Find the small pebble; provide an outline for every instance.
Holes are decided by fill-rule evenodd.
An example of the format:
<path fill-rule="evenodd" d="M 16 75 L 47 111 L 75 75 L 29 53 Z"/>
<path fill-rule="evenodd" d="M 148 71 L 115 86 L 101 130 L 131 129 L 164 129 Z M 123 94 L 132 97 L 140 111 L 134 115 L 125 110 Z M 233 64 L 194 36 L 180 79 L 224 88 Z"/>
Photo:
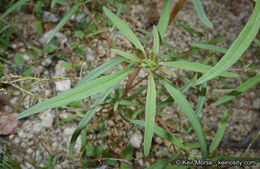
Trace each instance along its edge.
<path fill-rule="evenodd" d="M 57 17 L 53 14 L 47 11 L 44 11 L 42 17 L 43 21 L 46 22 L 54 22 L 55 23 L 59 21 L 59 18 Z"/>
<path fill-rule="evenodd" d="M 255 109 L 259 109 L 260 107 L 260 99 L 254 99 L 253 102 L 253 106 Z"/>
<path fill-rule="evenodd" d="M 67 91 L 71 89 L 71 80 L 63 80 L 55 82 L 57 92 L 58 91 L 59 92 L 63 92 Z"/>
<path fill-rule="evenodd" d="M 48 128 L 52 127 L 52 126 L 54 119 L 54 114 L 52 113 L 55 113 L 50 110 L 48 110 L 46 111 L 41 114 L 40 113 L 41 125 L 43 127 Z"/>
<path fill-rule="evenodd" d="M 138 148 L 140 148 L 142 142 L 142 138 L 143 138 L 141 133 L 139 132 L 137 132 L 133 134 L 130 139 L 130 143 L 133 147 Z"/>

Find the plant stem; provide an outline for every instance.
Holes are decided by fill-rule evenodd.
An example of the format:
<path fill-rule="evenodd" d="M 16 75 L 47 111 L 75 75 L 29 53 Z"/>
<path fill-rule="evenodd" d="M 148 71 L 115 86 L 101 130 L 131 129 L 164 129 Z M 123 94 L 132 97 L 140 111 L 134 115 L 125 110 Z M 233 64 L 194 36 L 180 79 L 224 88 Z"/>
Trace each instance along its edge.
<path fill-rule="evenodd" d="M 169 134 L 173 135 L 173 134 L 164 122 L 158 115 L 156 115 L 156 119 L 161 125 Z"/>
<path fill-rule="evenodd" d="M 91 19 L 96 26 L 97 26 L 98 30 L 102 30 L 102 28 L 92 15 L 90 11 L 87 6 L 86 6 L 84 2 L 82 2 L 82 4 L 84 8 L 85 9 L 87 14 L 88 14 L 89 17 L 91 17 Z M 107 40 L 110 47 L 113 47 L 112 41 L 104 31 L 103 34 L 106 39 Z"/>
<path fill-rule="evenodd" d="M 168 24 L 169 26 L 174 19 L 178 13 L 179 11 L 183 6 L 187 0 L 179 0 L 176 5 L 174 0 L 173 4 L 173 8 L 170 15 L 169 24 Z"/>
<path fill-rule="evenodd" d="M 260 70 L 260 69 L 252 69 L 238 68 L 229 68 L 228 71 L 239 72 L 259 72 Z"/>
<path fill-rule="evenodd" d="M 129 75 L 129 80 L 128 80 L 123 94 L 122 97 L 123 98 L 127 96 L 128 91 L 132 85 L 133 82 L 136 77 L 139 73 L 140 69 L 141 70 L 140 66 L 139 68 L 135 69 L 135 71 Z"/>

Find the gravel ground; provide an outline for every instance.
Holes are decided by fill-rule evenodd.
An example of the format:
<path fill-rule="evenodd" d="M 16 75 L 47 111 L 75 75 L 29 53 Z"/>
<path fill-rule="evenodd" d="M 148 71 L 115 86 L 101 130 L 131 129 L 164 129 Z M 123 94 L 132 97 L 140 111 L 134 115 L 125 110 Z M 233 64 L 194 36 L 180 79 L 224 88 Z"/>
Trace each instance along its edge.
<path fill-rule="evenodd" d="M 20 164 L 22 168 L 34 168 L 34 166 L 25 160 L 31 158 L 35 155 L 38 166 L 43 167 L 50 156 L 55 155 L 57 162 L 55 169 L 63 168 L 64 169 L 81 168 L 80 148 L 82 139 L 78 138 L 75 149 L 75 155 L 72 157 L 68 157 L 68 148 L 71 137 L 81 118 L 74 119 L 66 123 L 59 125 L 54 125 L 58 121 L 68 117 L 75 113 L 64 109 L 55 108 L 21 120 L 16 132 L 10 135 L 1 138 L 9 147 L 14 159 Z M 102 133 L 99 132 L 100 122 L 103 119 L 106 131 L 106 139 L 105 148 L 112 148 L 114 157 L 121 159 L 122 150 L 129 144 L 134 148 L 134 155 L 130 158 L 125 160 L 130 162 L 133 168 L 144 168 L 161 159 L 168 157 L 176 152 L 169 142 L 156 136 L 154 137 L 152 146 L 151 153 L 146 159 L 143 154 L 143 129 L 132 126 L 117 114 L 97 113 L 90 122 L 90 125 L 94 131 L 88 132 L 87 137 L 88 144 L 99 145 L 103 145 L 102 138 Z M 220 123 L 224 111 L 233 108 L 233 113 L 229 116 L 227 130 L 225 134 L 225 138 L 237 140 L 243 140 L 249 132 L 256 128 L 259 128 L 260 99 L 259 92 L 260 86 L 258 85 L 239 97 L 232 101 L 227 105 L 215 106 L 212 103 L 225 94 L 209 92 L 203 109 L 200 118 L 202 124 L 208 140 L 212 140 Z M 207 1 L 202 1 L 207 15 L 214 26 L 214 30 L 208 30 L 208 36 L 204 36 L 201 40 L 211 39 L 215 37 L 226 36 L 230 39 L 220 44 L 222 46 L 228 48 L 238 35 L 247 21 L 253 9 L 252 2 L 247 0 L 233 1 L 232 0 L 220 1 L 209 0 Z M 48 98 L 57 94 L 73 88 L 79 79 L 79 74 L 64 68 L 61 66 L 64 62 L 51 55 L 45 54 L 39 62 L 35 63 L 26 54 L 27 46 L 17 37 L 12 43 L 12 47 L 7 54 L 7 58 L 12 58 L 16 52 L 22 53 L 28 65 L 32 65 L 33 70 L 36 74 L 40 74 L 42 78 L 64 78 L 63 80 L 55 81 L 41 82 L 30 89 L 30 92 L 39 94 L 42 98 Z M 70 22 L 57 36 L 61 44 L 60 46 L 68 56 L 66 60 L 76 63 L 80 63 L 80 58 L 70 53 L 68 48 L 69 44 L 76 42 L 85 48 L 86 60 L 91 63 L 92 67 L 91 69 L 86 65 L 83 65 L 83 75 L 87 74 L 90 70 L 115 56 L 112 52 L 111 56 L 110 48 L 105 40 L 99 36 L 86 40 L 77 39 L 72 36 L 72 26 Z M 133 29 L 139 28 L 151 30 L 150 24 L 155 21 L 146 20 L 150 17 L 152 11 L 154 16 L 157 11 L 153 11 L 154 3 L 158 4 L 159 0 L 147 1 L 135 1 L 131 0 L 127 2 L 128 14 L 125 14 L 121 17 L 129 23 Z M 169 28 L 166 34 L 166 40 L 175 48 L 177 53 L 181 55 L 191 49 L 191 39 L 188 33 L 183 29 L 172 24 Z M 24 14 L 17 14 L 14 19 L 16 24 L 20 25 L 21 35 L 32 41 L 35 44 L 43 45 L 47 39 L 37 37 L 35 30 L 33 25 L 36 19 L 30 15 L 26 18 Z M 199 19 L 193 6 L 190 0 L 184 6 L 177 16 L 174 23 L 182 22 L 190 26 L 199 32 L 203 33 L 207 31 Z M 162 112 L 168 115 L 162 118 L 167 124 L 171 124 L 176 132 L 183 130 L 180 125 L 182 125 L 186 128 L 189 125 L 187 120 L 175 103 L 167 107 Z M 259 46 L 253 43 L 250 48 L 243 56 L 245 63 L 250 64 L 259 65 Z M 215 155 L 242 156 L 246 149 L 230 148 L 219 148 Z M 111 35 L 118 47 L 127 51 L 131 49 L 131 44 L 121 35 L 115 32 Z M 198 98 L 196 89 L 191 89 L 186 95 L 191 104 L 195 108 Z M 20 93 L 11 94 L 3 93 L 10 98 L 10 102 L 14 105 L 21 102 L 24 95 Z M 260 157 L 260 152 L 259 148 L 249 150 L 248 157 Z M 198 58 L 206 58 L 207 53 L 202 51 L 188 59 L 195 60 Z M 100 160 L 97 160 L 98 164 L 104 168 L 119 168 L 120 161 L 113 167 L 107 165 Z M 223 84 L 217 81 L 211 81 L 212 88 L 219 89 L 224 88 Z M 22 109 L 27 109 L 31 102 L 30 97 L 25 97 Z M 231 88 L 235 87 L 239 84 L 239 80 L 227 80 Z M 20 68 L 8 69 L 6 73 L 19 74 Z M 186 141 L 195 142 L 194 137 L 194 133 L 184 138 Z M 3 111 L 10 112 L 14 112 L 13 108 L 6 104 Z M 195 149 L 190 153 L 195 157 L 199 157 L 200 153 Z M 247 78 L 246 73 L 241 73 L 241 78 L 244 82 Z M 80 18 L 80 14 L 73 16 L 74 23 Z M 141 72 L 140 77 L 146 76 L 145 72 Z M 159 154 L 164 151 L 169 151 L 161 155 Z M 218 59 L 224 55 L 217 55 Z M 259 164 L 253 168 L 260 168 Z M 198 38 L 194 38 L 193 41 L 199 40 Z M 185 72 L 179 72 L 188 76 Z M 61 9 L 65 12 L 68 9 Z M 234 67 L 239 67 L 239 65 L 234 65 Z"/>

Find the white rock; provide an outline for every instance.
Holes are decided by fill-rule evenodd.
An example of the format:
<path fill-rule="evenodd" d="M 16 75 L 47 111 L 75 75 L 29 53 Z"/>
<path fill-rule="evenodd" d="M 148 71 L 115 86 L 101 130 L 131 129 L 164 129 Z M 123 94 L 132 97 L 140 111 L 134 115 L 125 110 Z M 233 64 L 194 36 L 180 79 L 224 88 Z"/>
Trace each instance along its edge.
<path fill-rule="evenodd" d="M 253 102 L 253 107 L 257 109 L 259 109 L 260 107 L 260 99 L 255 99 Z"/>
<path fill-rule="evenodd" d="M 40 132 L 42 128 L 41 124 L 39 122 L 35 122 L 37 123 L 34 123 L 32 127 L 32 131 L 36 133 Z"/>
<path fill-rule="evenodd" d="M 130 139 L 130 143 L 133 147 L 138 148 L 140 148 L 142 141 L 142 134 L 139 132 L 137 132 L 133 134 Z"/>
<path fill-rule="evenodd" d="M 75 130 L 75 128 L 73 127 L 68 127 L 64 129 L 64 135 L 67 136 L 71 136 Z"/>
<path fill-rule="evenodd" d="M 41 62 L 42 67 L 43 66 L 49 66 L 51 64 L 52 60 L 49 58 L 47 58 L 45 59 Z"/>
<path fill-rule="evenodd" d="M 31 59 L 30 56 L 26 55 L 28 54 L 23 54 L 23 58 L 27 61 Z"/>
<path fill-rule="evenodd" d="M 91 61 L 95 60 L 96 56 L 97 58 L 97 53 L 92 49 L 89 47 L 88 46 L 85 50 L 85 56 L 87 61 Z"/>
<path fill-rule="evenodd" d="M 70 161 L 66 160 L 61 163 L 63 169 L 64 168 L 70 168 L 69 163 L 69 162 Z"/>
<path fill-rule="evenodd" d="M 66 70 L 63 66 L 62 68 L 62 64 L 66 63 L 65 62 L 61 60 L 59 61 L 58 62 L 55 67 L 55 77 L 58 77 L 63 78 L 64 77 L 66 73 Z"/>
<path fill-rule="evenodd" d="M 66 36 L 63 34 L 59 32 L 57 32 L 55 36 L 57 37 L 60 43 L 61 47 L 64 47 L 65 43 L 67 43 L 68 40 Z M 53 30 L 51 30 L 47 32 L 39 39 L 39 41 L 42 45 L 46 45 L 47 43 L 47 41 L 51 34 Z"/>
<path fill-rule="evenodd" d="M 43 21 L 46 22 L 58 22 L 59 20 L 60 19 L 53 14 L 47 11 L 44 11 L 42 17 Z"/>
<path fill-rule="evenodd" d="M 26 151 L 27 154 L 30 155 L 32 154 L 33 150 L 30 148 L 29 147 Z"/>
<path fill-rule="evenodd" d="M 67 91 L 71 89 L 71 80 L 63 80 L 55 82 L 57 92 L 58 91 L 59 92 L 63 92 Z"/>
<path fill-rule="evenodd" d="M 24 168 L 33 168 L 32 164 L 28 163 L 30 162 L 25 162 L 26 167 Z"/>
<path fill-rule="evenodd" d="M 15 137 L 14 142 L 14 143 L 19 144 L 20 142 L 20 138 L 19 137 Z"/>
<path fill-rule="evenodd" d="M 107 169 L 107 165 L 102 165 L 101 167 L 95 169 Z"/>
<path fill-rule="evenodd" d="M 136 158 L 139 159 L 143 158 L 143 153 L 141 152 L 136 152 Z"/>
<path fill-rule="evenodd" d="M 50 111 L 52 110 L 47 110 L 49 111 L 46 111 L 40 114 L 39 116 L 41 120 L 41 126 L 44 127 L 48 128 L 52 127 L 53 122 L 54 120 L 54 116 L 53 112 Z"/>
<path fill-rule="evenodd" d="M 17 45 L 13 43 L 12 45 L 11 43 L 11 48 L 16 49 L 17 47 Z"/>
<path fill-rule="evenodd" d="M 24 132 L 21 130 L 17 132 L 18 136 L 21 138 L 25 137 Z"/>

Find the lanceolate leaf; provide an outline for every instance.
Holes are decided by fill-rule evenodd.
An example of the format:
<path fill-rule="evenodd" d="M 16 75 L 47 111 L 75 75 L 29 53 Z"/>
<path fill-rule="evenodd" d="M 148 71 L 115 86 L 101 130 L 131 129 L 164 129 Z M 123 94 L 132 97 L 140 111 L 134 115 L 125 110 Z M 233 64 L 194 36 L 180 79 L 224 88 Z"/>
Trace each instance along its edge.
<path fill-rule="evenodd" d="M 127 37 L 129 41 L 133 43 L 136 47 L 142 51 L 145 56 L 145 53 L 144 49 L 142 45 L 131 29 L 130 29 L 128 25 L 115 15 L 107 8 L 105 7 L 103 7 L 103 9 L 106 15 L 120 31 L 123 35 Z"/>
<path fill-rule="evenodd" d="M 178 156 L 179 158 L 180 153 L 177 153 L 177 154 L 173 156 L 166 159 L 160 161 L 144 169 L 164 169 L 168 164 L 169 163 L 173 160 L 177 158 Z"/>
<path fill-rule="evenodd" d="M 168 26 L 169 21 L 170 17 L 171 8 L 172 6 L 172 1 L 174 0 L 165 0 L 164 2 L 164 6 L 162 12 L 158 25 L 158 30 L 160 34 L 161 39 L 163 39 Z"/>
<path fill-rule="evenodd" d="M 239 36 L 231 46 L 226 53 L 218 63 L 200 78 L 198 79 L 197 84 L 201 84 L 220 75 L 223 72 L 233 65 L 241 56 L 246 50 L 254 39 L 258 32 L 260 25 L 260 1 L 258 0 L 256 3 L 256 5 L 252 15 L 249 20 L 245 27 L 242 31 Z"/>
<path fill-rule="evenodd" d="M 155 58 L 158 54 L 159 50 L 160 42 L 159 36 L 156 26 L 153 26 L 154 39 L 153 40 L 153 60 L 155 60 Z"/>
<path fill-rule="evenodd" d="M 111 88 L 107 90 L 100 94 L 102 96 L 95 100 L 93 108 L 88 111 L 80 122 L 76 129 L 75 130 L 73 134 L 70 142 L 69 151 L 69 152 L 70 157 L 73 153 L 76 142 L 78 137 L 81 132 L 86 126 L 87 124 L 91 119 L 94 115 L 97 110 L 98 110 L 99 106 L 99 104 L 101 104 L 109 94 L 112 91 L 113 87 L 111 87 Z"/>
<path fill-rule="evenodd" d="M 156 134 L 166 140 L 167 140 L 172 143 L 172 144 L 181 148 L 184 150 L 188 150 L 187 149 L 175 136 L 170 134 L 167 132 L 162 128 L 155 125 L 154 132 Z M 137 120 L 131 120 L 131 123 L 140 125 L 144 127 L 145 127 L 145 123 L 143 121 Z"/>
<path fill-rule="evenodd" d="M 83 99 L 87 97 L 101 92 L 114 85 L 124 78 L 126 76 L 134 70 L 132 69 L 126 69 L 121 71 L 120 71 L 111 75 L 104 76 L 90 82 L 85 85 L 80 86 L 73 89 L 69 91 L 63 93 L 55 97 L 49 99 L 38 104 L 19 114 L 18 119 L 20 119 L 31 115 L 36 113 L 50 109 L 56 107 L 65 105 L 73 101 L 75 101 Z"/>
<path fill-rule="evenodd" d="M 162 65 L 171 66 L 171 67 L 178 68 L 189 71 L 199 72 L 201 73 L 205 73 L 212 68 L 211 66 L 199 63 L 183 61 L 176 61 L 174 62 L 162 62 L 158 64 Z M 238 77 L 238 75 L 234 73 L 230 72 L 224 72 L 219 76 L 228 77 Z"/>
<path fill-rule="evenodd" d="M 223 116 L 222 119 L 221 124 L 210 146 L 209 151 L 210 154 L 214 152 L 214 151 L 218 146 L 221 141 L 223 136 L 224 136 L 225 130 L 227 125 L 228 111 L 225 111 Z"/>
<path fill-rule="evenodd" d="M 20 0 L 17 2 L 5 11 L 4 14 L 3 13 L 1 17 L 0 15 L 0 21 L 5 17 L 16 10 L 18 9 L 16 8 L 18 8 L 22 5 L 26 3 L 28 0 Z"/>
<path fill-rule="evenodd" d="M 51 8 L 55 8 L 54 7 L 57 2 L 57 0 L 52 0 L 51 3 Z"/>
<path fill-rule="evenodd" d="M 197 47 L 203 49 L 204 49 L 215 52 L 226 53 L 227 51 L 227 49 L 222 47 L 217 46 L 209 44 L 201 43 L 192 43 L 193 48 L 194 47 Z"/>
<path fill-rule="evenodd" d="M 80 6 L 80 3 L 76 3 L 65 16 L 58 24 L 51 33 L 49 39 L 48 37 L 47 43 L 49 43 L 58 31 L 67 23 L 73 14 L 77 11 Z"/>
<path fill-rule="evenodd" d="M 112 49 L 113 52 L 130 60 L 137 62 L 141 62 L 143 61 L 139 58 L 131 54 L 115 49 Z"/>
<path fill-rule="evenodd" d="M 159 70 L 168 75 L 175 77 L 177 77 L 177 75 L 172 71 L 159 67 Z"/>
<path fill-rule="evenodd" d="M 245 92 L 249 89 L 254 86 L 258 83 L 260 82 L 260 74 L 257 75 L 249 79 L 245 82 L 241 84 L 227 95 L 221 98 L 213 104 L 217 105 L 225 103 L 233 99 L 237 96 Z"/>
<path fill-rule="evenodd" d="M 202 159 L 204 159 L 204 161 L 207 157 L 207 147 L 205 137 L 200 123 L 195 113 L 191 107 L 187 100 L 181 92 L 167 80 L 161 77 L 160 78 L 160 79 L 167 90 L 175 101 L 179 106 L 186 116 L 190 122 L 198 138 L 200 146 L 202 153 Z"/>
<path fill-rule="evenodd" d="M 196 106 L 195 113 L 198 118 L 202 110 L 205 100 L 207 88 L 207 84 L 205 81 L 205 83 L 201 85 L 200 90 L 201 88 L 201 92 L 199 97 L 198 102 Z M 192 126 L 190 126 L 186 131 L 184 135 L 188 135 L 188 133 L 192 130 Z"/>
<path fill-rule="evenodd" d="M 88 74 L 81 80 L 79 82 L 76 86 L 77 87 L 79 86 L 87 83 L 99 76 L 114 66 L 115 66 L 124 61 L 126 59 L 122 58 L 118 58 L 111 60 L 105 63 L 98 67 L 93 70 Z"/>
<path fill-rule="evenodd" d="M 144 146 L 144 152 L 145 156 L 148 156 L 150 151 L 151 145 L 154 129 L 155 118 L 156 108 L 156 94 L 155 83 L 151 72 L 149 72 L 148 85 L 146 100 L 145 115 L 145 127 Z"/>
<path fill-rule="evenodd" d="M 196 10 L 199 17 L 204 24 L 210 28 L 213 28 L 213 25 L 212 24 L 208 19 L 206 15 L 202 6 L 202 4 L 200 0 L 192 0 L 194 6 Z"/>

